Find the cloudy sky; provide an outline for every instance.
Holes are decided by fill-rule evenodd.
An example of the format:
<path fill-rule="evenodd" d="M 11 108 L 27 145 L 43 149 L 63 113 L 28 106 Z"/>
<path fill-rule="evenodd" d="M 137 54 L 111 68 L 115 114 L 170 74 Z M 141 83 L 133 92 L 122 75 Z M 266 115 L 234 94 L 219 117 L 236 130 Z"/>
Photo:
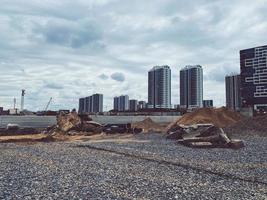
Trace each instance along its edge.
<path fill-rule="evenodd" d="M 32 110 L 39 110 L 44 108 L 50 97 L 54 97 L 50 109 L 66 108 L 70 109 L 78 106 L 78 98 L 98 92 L 104 94 L 104 109 L 110 109 L 112 105 L 112 98 L 117 95 L 128 94 L 132 99 L 147 100 L 147 71 L 155 65 L 169 65 L 172 70 L 172 104 L 179 104 L 179 70 L 187 64 L 201 64 L 204 69 L 204 99 L 213 99 L 216 106 L 225 105 L 224 76 L 231 73 L 239 72 L 239 50 L 267 44 L 267 0 L 165 0 L 37 0 L 1 0 L 0 13 L 0 106 L 11 108 L 15 96 L 20 102 L 20 92 L 22 88 L 26 89 L 25 108 Z"/>

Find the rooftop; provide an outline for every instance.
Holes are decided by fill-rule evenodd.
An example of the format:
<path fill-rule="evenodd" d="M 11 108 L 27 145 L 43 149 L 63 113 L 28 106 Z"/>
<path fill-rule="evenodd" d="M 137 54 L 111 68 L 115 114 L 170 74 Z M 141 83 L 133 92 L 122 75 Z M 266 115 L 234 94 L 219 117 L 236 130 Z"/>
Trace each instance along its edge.
<path fill-rule="evenodd" d="M 162 65 L 164 66 L 155 66 L 149 71 L 153 71 L 161 69 L 169 69 L 171 68 L 167 65 Z"/>
<path fill-rule="evenodd" d="M 200 65 L 189 65 L 185 66 L 185 67 L 181 69 L 181 71 L 195 68 L 201 68 L 202 70 L 202 66 Z"/>

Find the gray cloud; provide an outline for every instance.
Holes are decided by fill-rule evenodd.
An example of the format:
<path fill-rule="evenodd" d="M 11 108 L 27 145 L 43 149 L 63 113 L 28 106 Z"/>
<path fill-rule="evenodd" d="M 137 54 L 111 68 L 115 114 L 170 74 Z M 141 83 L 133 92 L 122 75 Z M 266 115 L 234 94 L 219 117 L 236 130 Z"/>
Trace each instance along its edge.
<path fill-rule="evenodd" d="M 124 82 L 125 81 L 125 77 L 123 73 L 115 72 L 117 73 L 113 73 L 111 76 L 112 79 L 117 81 L 120 82 Z"/>
<path fill-rule="evenodd" d="M 61 85 L 57 83 L 48 83 L 44 85 L 44 89 L 45 88 L 51 89 L 60 90 L 65 88 Z"/>
<path fill-rule="evenodd" d="M 204 79 L 207 80 L 211 80 L 219 82 L 224 83 L 226 74 L 227 75 L 234 74 L 239 74 L 240 72 L 239 68 L 237 66 L 225 65 L 224 66 L 217 68 L 218 69 L 214 68 L 212 70 L 208 71 L 204 74 Z"/>
<path fill-rule="evenodd" d="M 267 16 L 267 0 L 252 1 L 248 0 L 224 1 L 202 0 L 195 1 L 181 0 L 149 0 L 145 1 L 137 0 L 133 1 L 117 0 L 76 0 L 40 1 L 2 0 L 0 10 L 0 22 L 1 26 L 0 61 L 1 78 L 0 91 L 0 106 L 10 107 L 13 97 L 19 97 L 22 87 L 28 91 L 25 100 L 25 108 L 35 110 L 43 108 L 50 96 L 54 99 L 50 109 L 78 107 L 78 97 L 87 96 L 96 92 L 103 93 L 105 107 L 111 108 L 113 95 L 129 94 L 130 98 L 147 100 L 147 71 L 155 65 L 171 65 L 173 78 L 172 82 L 173 104 L 179 103 L 179 70 L 186 65 L 196 63 L 203 66 L 205 75 L 204 98 L 214 98 L 215 105 L 219 106 L 225 104 L 224 87 L 224 75 L 239 71 L 239 50 L 242 49 L 266 44 Z M 107 78 L 107 74 L 112 74 L 113 78 Z M 221 92 L 217 93 L 219 87 Z"/>
<path fill-rule="evenodd" d="M 93 22 L 85 20 L 78 22 L 75 23 L 71 21 L 67 21 L 61 20 L 55 21 L 50 20 L 44 25 L 38 25 L 32 29 L 36 32 L 36 33 L 41 35 L 45 40 L 47 42 L 53 44 L 61 45 L 65 46 L 69 46 L 73 48 L 79 48 L 86 45 L 91 44 L 97 44 L 101 39 L 101 32 L 99 29 Z"/>
<path fill-rule="evenodd" d="M 99 78 L 103 80 L 107 80 L 109 78 L 106 74 L 102 74 L 98 76 Z"/>

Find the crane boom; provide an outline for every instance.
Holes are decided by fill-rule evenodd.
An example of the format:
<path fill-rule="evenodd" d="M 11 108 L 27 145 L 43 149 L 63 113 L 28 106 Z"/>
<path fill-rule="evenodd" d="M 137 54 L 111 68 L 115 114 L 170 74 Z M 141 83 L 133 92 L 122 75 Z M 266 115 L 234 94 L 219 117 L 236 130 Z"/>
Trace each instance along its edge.
<path fill-rule="evenodd" d="M 46 112 L 52 100 L 52 96 L 46 106 L 44 111 Z"/>

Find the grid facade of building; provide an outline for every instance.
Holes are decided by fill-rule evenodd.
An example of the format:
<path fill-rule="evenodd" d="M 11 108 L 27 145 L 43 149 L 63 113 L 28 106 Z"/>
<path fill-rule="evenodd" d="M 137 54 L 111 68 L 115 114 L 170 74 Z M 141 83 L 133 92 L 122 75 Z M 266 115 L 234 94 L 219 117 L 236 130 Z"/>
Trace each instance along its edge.
<path fill-rule="evenodd" d="M 225 77 L 225 81 L 226 97 L 226 107 L 231 109 L 239 111 L 241 108 L 241 98 L 240 94 L 241 82 L 240 75 L 231 75 Z"/>
<path fill-rule="evenodd" d="M 196 108 L 203 107 L 203 70 L 201 66 L 199 65 L 196 65 L 192 66 L 187 66 L 180 71 L 180 106 L 184 108 Z"/>
<path fill-rule="evenodd" d="M 79 113 L 96 113 L 103 112 L 103 95 L 101 94 L 94 94 L 94 95 L 79 99 Z"/>
<path fill-rule="evenodd" d="M 154 66 L 148 73 L 148 108 L 171 108 L 171 70 L 169 66 Z"/>
<path fill-rule="evenodd" d="M 114 98 L 114 102 L 113 109 L 116 111 L 128 111 L 129 109 L 129 96 L 127 95 L 121 95 L 123 96 L 115 97 Z"/>
<path fill-rule="evenodd" d="M 267 45 L 243 50 L 240 51 L 240 56 L 241 78 L 241 93 L 242 107 L 247 108 L 245 107 L 250 107 L 256 110 L 263 109 L 267 110 Z"/>

